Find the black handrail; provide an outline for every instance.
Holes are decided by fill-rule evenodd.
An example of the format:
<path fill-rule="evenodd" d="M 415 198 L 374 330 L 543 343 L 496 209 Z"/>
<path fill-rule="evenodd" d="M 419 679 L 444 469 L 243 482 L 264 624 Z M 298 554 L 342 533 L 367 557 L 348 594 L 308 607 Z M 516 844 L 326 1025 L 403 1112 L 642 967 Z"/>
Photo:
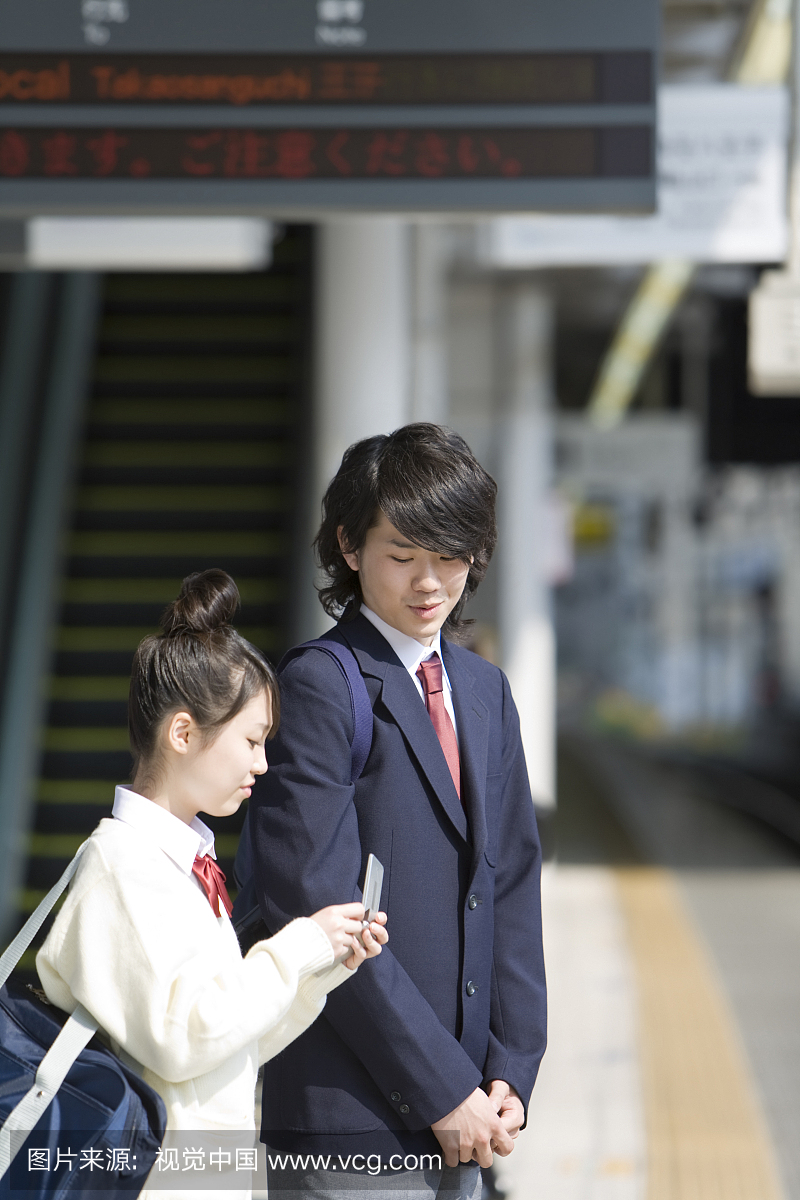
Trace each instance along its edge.
<path fill-rule="evenodd" d="M 0 721 L 0 929 L 5 937 L 24 867 L 27 837 L 32 811 L 32 784 L 36 777 L 46 696 L 45 684 L 52 656 L 52 636 L 66 515 L 87 398 L 99 307 L 99 276 L 87 272 L 64 275 L 59 292 L 57 316 L 33 470 L 33 481 L 23 540 Z"/>

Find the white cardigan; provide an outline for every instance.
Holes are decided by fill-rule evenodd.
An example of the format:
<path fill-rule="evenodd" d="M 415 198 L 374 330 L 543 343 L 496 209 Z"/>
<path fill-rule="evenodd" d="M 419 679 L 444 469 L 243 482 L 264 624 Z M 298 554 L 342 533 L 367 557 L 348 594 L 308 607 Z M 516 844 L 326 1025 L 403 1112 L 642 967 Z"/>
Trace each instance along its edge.
<path fill-rule="evenodd" d="M 243 959 L 229 918 L 215 916 L 203 891 L 150 836 L 121 820 L 103 819 L 92 835 L 64 904 L 35 962 L 49 1001 L 70 1013 L 79 1002 L 94 1016 L 116 1050 L 123 1049 L 143 1066 L 142 1077 L 162 1096 L 167 1109 L 167 1129 L 212 1129 L 253 1130 L 257 1067 L 280 1051 L 312 1023 L 324 1006 L 326 994 L 353 973 L 342 965 L 332 966 L 333 948 L 321 927 L 306 917 L 294 920 L 270 939 L 257 943 Z M 177 1192 L 156 1192 L 156 1196 L 177 1200 Z"/>

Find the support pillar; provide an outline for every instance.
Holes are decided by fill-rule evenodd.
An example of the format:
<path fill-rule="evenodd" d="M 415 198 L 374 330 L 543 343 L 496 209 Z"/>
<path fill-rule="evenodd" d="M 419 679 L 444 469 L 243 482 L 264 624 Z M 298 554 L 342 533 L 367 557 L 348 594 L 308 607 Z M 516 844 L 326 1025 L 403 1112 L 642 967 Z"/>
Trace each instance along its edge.
<path fill-rule="evenodd" d="M 316 636 L 331 624 L 317 601 L 314 583 L 316 575 L 310 546 L 319 524 L 320 500 L 346 449 L 356 441 L 375 434 L 389 432 L 410 420 L 410 277 L 408 225 L 395 218 L 361 217 L 324 222 L 317 229 L 315 273 L 315 346 L 312 462 L 307 499 L 307 536 L 298 570 L 295 641 Z"/>
<path fill-rule="evenodd" d="M 500 313 L 500 363 L 503 410 L 499 425 L 499 513 L 498 580 L 501 663 L 509 678 L 520 716 L 522 737 L 534 800 L 539 810 L 554 810 L 555 801 L 555 648 L 547 565 L 552 457 L 552 347 L 554 319 L 552 302 L 538 286 L 521 279 L 510 284 L 502 297 Z"/>
<path fill-rule="evenodd" d="M 450 232 L 447 226 L 439 222 L 421 221 L 410 227 L 411 258 L 413 278 L 411 312 L 411 358 L 409 420 L 447 424 L 449 412 L 447 357 L 447 279 L 451 256 Z"/>
<path fill-rule="evenodd" d="M 9 614 L 13 601 L 13 564 L 18 526 L 24 507 L 26 488 L 26 465 L 37 418 L 37 391 L 44 357 L 49 307 L 52 298 L 53 278 L 44 272 L 19 272 L 11 285 L 8 321 L 2 346 L 0 366 L 0 669 L 7 651 L 6 639 L 9 634 Z"/>

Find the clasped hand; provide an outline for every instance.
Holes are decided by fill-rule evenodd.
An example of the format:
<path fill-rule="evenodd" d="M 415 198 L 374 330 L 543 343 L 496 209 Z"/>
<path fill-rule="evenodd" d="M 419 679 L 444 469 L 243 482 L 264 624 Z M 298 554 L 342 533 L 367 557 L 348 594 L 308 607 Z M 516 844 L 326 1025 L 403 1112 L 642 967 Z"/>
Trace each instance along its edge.
<path fill-rule="evenodd" d="M 364 924 L 365 909 L 362 903 L 355 902 L 347 904 L 330 906 L 310 916 L 326 933 L 333 947 L 335 961 L 342 959 L 350 970 L 355 970 L 365 959 L 377 956 L 388 939 L 388 933 L 385 928 L 387 917 L 383 912 L 377 913 L 368 925 Z"/>
<path fill-rule="evenodd" d="M 510 1153 L 524 1119 L 523 1105 L 516 1091 L 503 1080 L 493 1080 L 486 1091 L 479 1087 L 449 1114 L 430 1126 L 444 1151 L 446 1164 L 451 1167 L 474 1160 L 484 1167 L 491 1166 L 493 1153 L 505 1156 Z"/>

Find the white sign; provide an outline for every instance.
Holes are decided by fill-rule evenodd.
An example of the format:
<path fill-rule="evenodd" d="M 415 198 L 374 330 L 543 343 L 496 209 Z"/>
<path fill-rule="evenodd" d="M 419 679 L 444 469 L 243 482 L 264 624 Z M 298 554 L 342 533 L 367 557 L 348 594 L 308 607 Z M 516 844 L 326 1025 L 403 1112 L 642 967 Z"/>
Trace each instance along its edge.
<path fill-rule="evenodd" d="M 785 272 L 765 272 L 749 300 L 748 343 L 748 371 L 750 392 L 762 395 L 800 395 L 800 278 Z"/>
<path fill-rule="evenodd" d="M 787 251 L 786 168 L 789 110 L 788 92 L 782 87 L 749 87 L 732 84 L 663 86 L 659 92 L 658 175 L 658 212 L 647 217 L 561 216 L 502 217 L 486 223 L 481 232 L 481 258 L 489 266 L 522 268 L 544 266 L 644 263 L 668 259 L 686 259 L 696 262 L 762 263 L 783 261 Z"/>
<path fill-rule="evenodd" d="M 239 217 L 93 217 L 36 217 L 27 222 L 27 266 L 34 269 L 59 270 L 129 270 L 158 271 L 257 270 L 269 265 L 272 249 L 272 223 L 259 218 Z"/>

